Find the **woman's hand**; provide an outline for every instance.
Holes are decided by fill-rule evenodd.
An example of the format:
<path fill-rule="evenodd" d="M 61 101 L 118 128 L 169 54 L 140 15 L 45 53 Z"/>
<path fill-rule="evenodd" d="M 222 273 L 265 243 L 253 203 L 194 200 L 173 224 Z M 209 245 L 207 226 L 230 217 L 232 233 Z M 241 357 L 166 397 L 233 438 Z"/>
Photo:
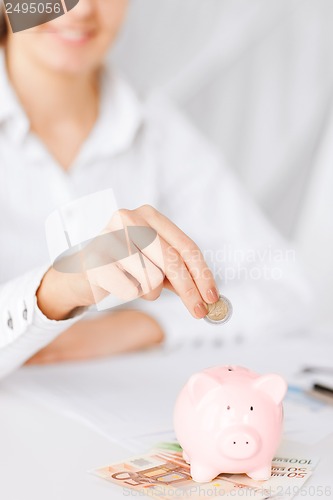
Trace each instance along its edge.
<path fill-rule="evenodd" d="M 108 233 L 112 235 L 112 245 L 105 245 L 106 239 L 94 242 L 84 249 L 80 258 L 85 266 L 86 262 L 97 262 L 96 266 L 77 273 L 59 272 L 52 268 L 46 273 L 37 292 L 37 298 L 40 309 L 51 319 L 63 319 L 71 315 L 74 309 L 81 306 L 88 306 L 98 302 L 110 293 L 125 300 L 131 300 L 140 296 L 148 300 L 156 300 L 165 286 L 179 295 L 186 307 L 195 318 L 203 318 L 207 313 L 206 303 L 215 303 L 219 298 L 213 275 L 207 265 L 201 252 L 195 243 L 171 221 L 148 204 L 134 210 L 118 210 L 100 236 Z M 149 230 L 157 235 L 153 242 L 147 246 L 141 245 L 138 237 L 133 238 L 133 227 Z M 122 233 L 126 238 L 120 237 Z M 99 243 L 103 241 L 104 247 Z"/>
<path fill-rule="evenodd" d="M 52 342 L 29 359 L 25 364 L 46 364 L 64 361 L 77 361 L 108 356 L 130 351 L 134 351 L 156 345 L 162 342 L 164 335 L 162 329 L 155 319 L 141 311 L 129 310 L 119 310 L 93 319 L 83 320 L 75 324 L 59 336 Z"/>

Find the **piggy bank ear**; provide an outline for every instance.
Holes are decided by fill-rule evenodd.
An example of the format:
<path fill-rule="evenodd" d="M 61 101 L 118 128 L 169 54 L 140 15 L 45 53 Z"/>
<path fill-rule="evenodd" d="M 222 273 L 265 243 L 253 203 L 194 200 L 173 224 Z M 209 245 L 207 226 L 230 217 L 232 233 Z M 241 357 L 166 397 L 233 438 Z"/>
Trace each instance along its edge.
<path fill-rule="evenodd" d="M 286 393 L 287 389 L 287 384 L 285 380 L 280 376 L 276 374 L 268 374 L 257 378 L 254 382 L 254 387 L 259 390 L 265 393 L 277 404 L 281 403 Z"/>
<path fill-rule="evenodd" d="M 215 389 L 220 386 L 219 382 L 207 374 L 203 372 L 197 373 L 191 376 L 188 382 L 188 388 L 189 394 L 191 399 L 196 405 L 199 404 L 203 397 L 209 392 L 213 389 Z"/>

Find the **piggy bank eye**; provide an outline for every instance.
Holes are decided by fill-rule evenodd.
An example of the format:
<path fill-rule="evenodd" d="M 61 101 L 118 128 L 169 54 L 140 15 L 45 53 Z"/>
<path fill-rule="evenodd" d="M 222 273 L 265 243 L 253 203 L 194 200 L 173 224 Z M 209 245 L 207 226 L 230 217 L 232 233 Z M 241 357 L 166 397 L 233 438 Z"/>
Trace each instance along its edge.
<path fill-rule="evenodd" d="M 227 410 L 230 410 L 230 405 L 228 405 L 227 408 Z"/>
<path fill-rule="evenodd" d="M 250 409 L 252 412 L 254 410 L 253 406 L 251 406 Z"/>

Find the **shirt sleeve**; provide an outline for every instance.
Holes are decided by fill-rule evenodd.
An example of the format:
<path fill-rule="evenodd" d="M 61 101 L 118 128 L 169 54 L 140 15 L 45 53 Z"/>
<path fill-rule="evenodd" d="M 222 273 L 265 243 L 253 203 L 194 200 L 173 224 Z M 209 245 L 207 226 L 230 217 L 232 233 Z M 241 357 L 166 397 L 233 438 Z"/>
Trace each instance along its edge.
<path fill-rule="evenodd" d="M 78 309 L 71 318 L 59 321 L 48 319 L 39 308 L 37 304 L 36 292 L 43 277 L 49 266 L 45 265 L 31 271 L 23 275 L 0 285 L 0 309 L 1 313 L 0 322 L 0 379 L 21 365 L 35 353 L 48 344 L 69 327 L 83 317 L 84 311 Z"/>
<path fill-rule="evenodd" d="M 221 292 L 231 300 L 234 312 L 229 322 L 220 327 L 192 318 L 179 299 L 174 294 L 164 293 L 165 297 L 153 304 L 143 304 L 139 306 L 152 312 L 162 323 L 166 332 L 167 342 L 178 343 L 187 338 L 221 336 L 226 340 L 250 340 L 278 335 L 279 337 L 304 330 L 311 324 L 314 305 L 312 294 L 295 247 L 284 239 L 260 209 L 222 156 L 169 101 L 163 98 L 156 98 L 150 103 L 151 121 L 155 133 L 156 157 L 155 165 L 159 168 L 160 199 L 158 208 L 197 243 L 213 272 Z"/>

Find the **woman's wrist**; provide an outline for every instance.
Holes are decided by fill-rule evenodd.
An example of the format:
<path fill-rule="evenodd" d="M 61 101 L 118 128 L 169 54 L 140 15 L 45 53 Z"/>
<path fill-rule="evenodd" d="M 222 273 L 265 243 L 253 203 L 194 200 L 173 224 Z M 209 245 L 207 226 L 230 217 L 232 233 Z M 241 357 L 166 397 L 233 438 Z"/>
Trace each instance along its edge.
<path fill-rule="evenodd" d="M 50 319 L 57 320 L 63 320 L 72 317 L 74 312 L 77 308 L 91 306 L 95 301 L 89 283 L 82 275 L 78 274 L 60 273 L 51 267 L 45 274 L 36 293 L 37 301 L 38 306 L 42 313 Z"/>

